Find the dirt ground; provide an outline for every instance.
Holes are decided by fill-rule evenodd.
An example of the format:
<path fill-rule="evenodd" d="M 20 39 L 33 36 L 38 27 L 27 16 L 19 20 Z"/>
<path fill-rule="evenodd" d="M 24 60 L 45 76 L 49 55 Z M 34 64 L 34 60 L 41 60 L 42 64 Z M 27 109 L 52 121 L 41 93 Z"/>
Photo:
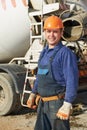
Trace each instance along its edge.
<path fill-rule="evenodd" d="M 1 116 L 0 119 L 0 130 L 34 130 L 34 126 L 36 119 L 36 112 L 32 111 L 31 111 L 28 109 L 24 108 L 24 109 L 20 111 L 17 115 Z M 87 111 L 83 112 L 85 113 L 81 113 L 77 115 L 71 116 L 70 120 L 71 124 L 71 130 L 79 130 L 77 129 L 82 130 L 87 130 Z"/>
<path fill-rule="evenodd" d="M 36 112 L 30 110 L 25 108 L 23 108 L 20 112 L 14 115 L 2 116 L 0 118 L 0 130 L 33 130 L 34 125 L 36 118 Z"/>

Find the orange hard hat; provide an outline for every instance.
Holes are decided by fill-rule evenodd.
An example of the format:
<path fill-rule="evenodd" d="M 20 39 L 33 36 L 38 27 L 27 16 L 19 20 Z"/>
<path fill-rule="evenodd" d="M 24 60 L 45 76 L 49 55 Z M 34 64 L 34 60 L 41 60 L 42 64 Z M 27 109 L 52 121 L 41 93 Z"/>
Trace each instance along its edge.
<path fill-rule="evenodd" d="M 50 16 L 45 20 L 44 25 L 44 30 L 47 29 L 57 29 L 64 28 L 62 20 L 58 17 L 53 15 L 51 16 Z"/>

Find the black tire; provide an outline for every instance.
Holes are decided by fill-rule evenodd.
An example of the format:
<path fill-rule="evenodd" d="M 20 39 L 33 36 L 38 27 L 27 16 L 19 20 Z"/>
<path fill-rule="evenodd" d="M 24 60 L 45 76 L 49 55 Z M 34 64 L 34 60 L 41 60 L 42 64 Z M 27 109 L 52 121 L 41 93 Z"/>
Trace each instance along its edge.
<path fill-rule="evenodd" d="M 20 97 L 17 93 L 16 95 L 15 88 L 13 81 L 10 76 L 6 73 L 0 73 L 0 115 L 6 115 L 16 111 L 17 112 L 20 108 L 21 104 L 20 103 Z"/>

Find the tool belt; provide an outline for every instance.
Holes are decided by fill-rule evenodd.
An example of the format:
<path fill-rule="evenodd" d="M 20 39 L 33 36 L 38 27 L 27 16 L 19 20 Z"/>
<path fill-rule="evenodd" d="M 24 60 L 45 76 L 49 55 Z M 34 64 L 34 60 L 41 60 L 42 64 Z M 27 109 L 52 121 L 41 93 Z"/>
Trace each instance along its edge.
<path fill-rule="evenodd" d="M 60 94 L 58 95 L 46 97 L 42 97 L 39 95 L 37 95 L 37 98 L 41 99 L 43 102 L 51 101 L 55 100 L 62 99 L 65 97 L 65 94 Z"/>
<path fill-rule="evenodd" d="M 55 100 L 62 99 L 64 98 L 65 94 L 61 94 L 63 95 L 59 95 L 47 97 L 41 97 L 42 101 L 46 102 L 47 101 L 51 101 Z"/>

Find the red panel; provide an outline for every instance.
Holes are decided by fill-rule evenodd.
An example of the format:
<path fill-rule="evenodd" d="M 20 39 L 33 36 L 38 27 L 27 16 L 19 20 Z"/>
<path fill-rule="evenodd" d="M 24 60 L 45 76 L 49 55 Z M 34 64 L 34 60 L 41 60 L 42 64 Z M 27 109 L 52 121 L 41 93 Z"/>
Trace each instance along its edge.
<path fill-rule="evenodd" d="M 27 7 L 27 3 L 26 0 L 22 0 L 22 1 L 25 7 L 26 5 Z"/>
<path fill-rule="evenodd" d="M 5 11 L 6 9 L 6 1 L 5 0 L 1 0 L 2 7 Z"/>
<path fill-rule="evenodd" d="M 16 1 L 15 0 L 11 0 L 12 6 L 15 7 L 16 7 Z"/>

